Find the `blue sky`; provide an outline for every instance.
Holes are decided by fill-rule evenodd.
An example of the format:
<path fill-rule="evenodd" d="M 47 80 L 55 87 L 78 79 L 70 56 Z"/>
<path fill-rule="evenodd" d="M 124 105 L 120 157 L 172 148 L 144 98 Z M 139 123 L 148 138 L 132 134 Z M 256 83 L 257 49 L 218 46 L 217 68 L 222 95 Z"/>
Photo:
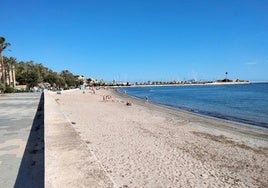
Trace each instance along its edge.
<path fill-rule="evenodd" d="M 67 69 L 73 73 L 108 81 L 116 80 L 127 81 L 181 80 L 196 79 L 208 80 L 221 79 L 225 77 L 225 72 L 229 72 L 229 78 L 234 79 L 238 78 L 254 81 L 268 81 L 268 0 L 262 0 L 22 0 L 2 0 L 0 15 L 0 36 L 4 36 L 11 44 L 10 51 L 5 51 L 3 55 L 15 57 L 19 60 L 28 61 L 32 60 L 58 72 Z"/>

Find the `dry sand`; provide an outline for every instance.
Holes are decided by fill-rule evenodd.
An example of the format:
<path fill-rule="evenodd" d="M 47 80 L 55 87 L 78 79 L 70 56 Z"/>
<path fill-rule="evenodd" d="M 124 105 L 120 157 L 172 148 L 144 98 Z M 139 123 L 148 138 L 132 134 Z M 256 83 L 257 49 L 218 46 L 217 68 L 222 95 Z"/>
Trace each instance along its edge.
<path fill-rule="evenodd" d="M 88 89 L 83 95 L 82 91 L 64 92 L 60 95 L 53 93 L 48 93 L 57 103 L 57 107 L 62 112 L 88 149 L 89 155 L 95 155 L 98 162 L 115 187 L 238 187 L 268 187 L 268 131 L 237 125 L 230 122 L 209 118 L 202 117 L 184 112 L 180 112 L 121 96 L 110 90 L 99 89 L 94 96 Z M 110 95 L 113 97 L 105 102 L 103 100 L 103 95 Z M 127 100 L 132 102 L 131 106 L 126 105 Z"/>

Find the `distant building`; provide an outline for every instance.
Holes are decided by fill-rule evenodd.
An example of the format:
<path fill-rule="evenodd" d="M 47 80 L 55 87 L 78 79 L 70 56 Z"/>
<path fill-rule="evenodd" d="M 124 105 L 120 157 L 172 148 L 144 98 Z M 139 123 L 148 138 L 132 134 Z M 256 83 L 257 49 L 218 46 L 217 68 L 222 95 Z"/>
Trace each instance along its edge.
<path fill-rule="evenodd" d="M 83 75 L 79 75 L 78 77 L 77 75 L 77 79 L 83 84 L 81 85 L 86 85 L 87 84 L 87 80 Z"/>
<path fill-rule="evenodd" d="M 91 85 L 98 84 L 99 83 L 97 79 L 91 78 L 89 78 L 88 81 L 88 85 L 93 86 Z"/>

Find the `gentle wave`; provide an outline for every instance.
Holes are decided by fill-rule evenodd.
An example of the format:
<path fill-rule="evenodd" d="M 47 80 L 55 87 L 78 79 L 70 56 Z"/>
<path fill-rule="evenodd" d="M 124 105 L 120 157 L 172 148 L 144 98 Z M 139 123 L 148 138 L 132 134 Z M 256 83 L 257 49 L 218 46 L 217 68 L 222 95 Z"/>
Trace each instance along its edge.
<path fill-rule="evenodd" d="M 193 113 L 222 119 L 260 127 L 268 128 L 268 84 L 249 84 L 251 85 L 209 86 L 198 86 L 176 87 L 142 87 L 122 88 L 118 91 L 122 93 L 126 91 L 129 96 L 136 97 L 142 99 L 149 98 L 150 102 L 163 105 L 174 109 L 187 111 Z"/>
<path fill-rule="evenodd" d="M 268 128 L 268 123 L 256 121 L 251 120 L 237 117 L 228 115 L 224 115 L 219 113 L 204 111 L 199 110 L 195 109 L 193 109 L 185 107 L 180 107 L 172 105 L 165 104 L 159 103 L 160 104 L 164 106 L 171 107 L 173 109 L 178 109 L 180 110 L 189 112 L 206 116 L 213 117 L 230 121 L 241 123 L 249 125 L 252 125 L 265 128 Z"/>

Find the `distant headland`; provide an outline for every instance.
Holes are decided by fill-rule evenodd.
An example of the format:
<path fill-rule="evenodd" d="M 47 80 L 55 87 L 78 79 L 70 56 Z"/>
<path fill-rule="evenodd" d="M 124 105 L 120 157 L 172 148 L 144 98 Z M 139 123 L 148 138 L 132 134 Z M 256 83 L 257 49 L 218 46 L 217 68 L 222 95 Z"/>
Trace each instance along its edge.
<path fill-rule="evenodd" d="M 152 81 L 144 82 L 137 82 L 133 83 L 127 82 L 126 83 L 122 82 L 104 83 L 100 84 L 102 85 L 111 86 L 126 86 L 124 87 L 131 86 L 137 87 L 156 86 L 188 86 L 207 85 L 231 85 L 246 84 L 250 84 L 250 82 L 249 81 L 236 79 L 237 80 L 226 79 L 222 79 L 224 80 L 206 81 L 198 81 L 194 80 L 182 81 L 172 81 L 168 82 L 156 81 L 150 82 Z"/>

